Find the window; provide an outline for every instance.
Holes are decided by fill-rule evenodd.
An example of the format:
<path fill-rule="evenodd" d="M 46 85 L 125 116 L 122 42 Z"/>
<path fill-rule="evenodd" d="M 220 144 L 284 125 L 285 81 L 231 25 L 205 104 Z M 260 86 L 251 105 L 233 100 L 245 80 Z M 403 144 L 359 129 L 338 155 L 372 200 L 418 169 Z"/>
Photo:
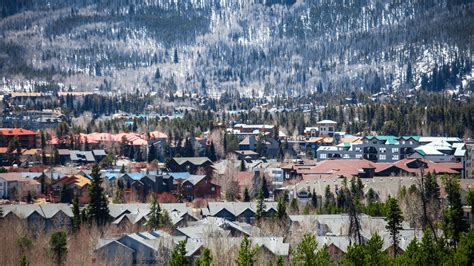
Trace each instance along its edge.
<path fill-rule="evenodd" d="M 355 158 L 359 159 L 362 158 L 362 154 L 356 154 Z"/>
<path fill-rule="evenodd" d="M 348 159 L 350 158 L 348 154 L 344 154 L 343 157 L 343 158 Z"/>
<path fill-rule="evenodd" d="M 320 154 L 320 158 L 322 159 L 326 159 L 327 158 L 327 154 Z"/>
<path fill-rule="evenodd" d="M 211 187 L 211 191 L 214 192 L 215 191 L 215 187 L 213 187 L 215 186 Z"/>
<path fill-rule="evenodd" d="M 384 147 L 380 148 L 379 149 L 380 153 L 385 153 L 386 152 L 386 148 Z"/>
<path fill-rule="evenodd" d="M 356 152 L 360 152 L 361 150 L 361 148 L 360 147 L 356 147 L 355 150 Z"/>
<path fill-rule="evenodd" d="M 398 148 L 392 148 L 392 153 L 398 153 Z"/>
<path fill-rule="evenodd" d="M 399 159 L 399 155 L 393 155 L 392 158 L 393 161 L 398 161 Z"/>
<path fill-rule="evenodd" d="M 379 160 L 386 160 L 386 155 L 380 155 L 379 158 Z"/>

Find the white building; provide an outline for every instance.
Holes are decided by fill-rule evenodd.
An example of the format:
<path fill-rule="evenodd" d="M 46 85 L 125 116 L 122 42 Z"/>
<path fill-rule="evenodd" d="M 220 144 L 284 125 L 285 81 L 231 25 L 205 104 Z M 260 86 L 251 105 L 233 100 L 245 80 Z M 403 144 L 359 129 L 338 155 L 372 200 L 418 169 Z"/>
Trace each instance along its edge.
<path fill-rule="evenodd" d="M 317 122 L 317 124 L 319 131 L 320 136 L 334 136 L 334 131 L 335 133 L 336 129 L 337 122 L 330 120 L 324 120 Z"/>

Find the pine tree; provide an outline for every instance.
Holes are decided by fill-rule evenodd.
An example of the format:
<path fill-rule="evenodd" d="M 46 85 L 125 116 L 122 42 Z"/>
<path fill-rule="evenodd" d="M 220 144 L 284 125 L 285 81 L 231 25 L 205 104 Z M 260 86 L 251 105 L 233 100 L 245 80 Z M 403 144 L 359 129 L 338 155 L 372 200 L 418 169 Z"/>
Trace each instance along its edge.
<path fill-rule="evenodd" d="M 148 220 L 146 224 L 148 226 L 153 230 L 159 229 L 162 226 L 161 221 L 162 220 L 161 215 L 161 209 L 156 197 L 157 196 L 153 193 L 151 197 L 151 203 L 150 210 L 147 216 Z"/>
<path fill-rule="evenodd" d="M 124 187 L 122 179 L 118 179 L 117 182 L 117 188 L 115 192 L 114 198 L 113 199 L 113 203 L 116 204 L 124 203 L 126 202 L 124 196 Z"/>
<path fill-rule="evenodd" d="M 210 160 L 214 162 L 218 160 L 217 159 L 215 147 L 213 142 L 211 142 L 210 145 L 209 150 L 209 154 L 207 155 Z"/>
<path fill-rule="evenodd" d="M 307 266 L 318 265 L 318 257 L 316 251 L 318 245 L 315 236 L 311 234 L 305 234 L 302 239 L 293 252 L 293 257 L 292 262 L 296 265 L 302 265 Z"/>
<path fill-rule="evenodd" d="M 30 264 L 27 259 L 25 255 L 23 255 L 20 259 L 20 263 L 19 261 L 20 266 L 29 266 Z"/>
<path fill-rule="evenodd" d="M 282 256 L 279 256 L 277 257 L 276 266 L 284 266 L 285 264 Z"/>
<path fill-rule="evenodd" d="M 471 188 L 468 192 L 467 197 L 466 195 L 466 199 L 467 205 L 472 206 L 474 206 L 474 189 Z M 474 216 L 474 207 L 471 207 L 471 216 Z"/>
<path fill-rule="evenodd" d="M 121 173 L 123 174 L 126 173 L 125 166 L 126 165 L 122 164 L 120 172 Z"/>
<path fill-rule="evenodd" d="M 446 217 L 447 224 L 446 227 L 446 231 L 447 236 L 453 240 L 455 245 L 459 242 L 460 236 L 462 232 L 465 232 L 470 228 L 465 219 L 464 214 L 462 207 L 463 206 L 461 197 L 460 190 L 459 180 L 455 177 L 445 177 L 445 188 L 449 205 L 447 208 Z"/>
<path fill-rule="evenodd" d="M 247 235 L 244 235 L 242 242 L 241 242 L 239 251 L 238 256 L 236 261 L 236 265 L 241 266 L 252 266 L 256 263 L 254 258 L 256 254 L 258 251 L 258 247 L 254 248 L 251 247 L 251 242 L 248 237 Z"/>
<path fill-rule="evenodd" d="M 72 211 L 74 216 L 72 220 L 72 231 L 74 232 L 78 232 L 80 228 L 81 222 L 81 215 L 79 205 L 79 200 L 78 195 L 75 195 L 73 200 Z"/>
<path fill-rule="evenodd" d="M 53 259 L 57 265 L 63 265 L 68 251 L 67 250 L 67 237 L 66 232 L 62 231 L 60 231 L 52 234 L 49 242 L 50 249 L 53 257 Z"/>
<path fill-rule="evenodd" d="M 174 52 L 173 61 L 175 64 L 179 63 L 178 53 L 176 48 L 175 47 Z"/>
<path fill-rule="evenodd" d="M 157 68 L 155 74 L 154 78 L 156 82 L 160 81 L 161 77 L 161 74 L 159 68 Z"/>
<path fill-rule="evenodd" d="M 313 208 L 317 208 L 318 206 L 318 201 L 316 193 L 314 188 L 313 191 L 311 195 L 311 203 Z"/>
<path fill-rule="evenodd" d="M 32 191 L 28 191 L 26 202 L 27 200 L 27 203 L 32 203 L 33 202 L 33 198 L 31 192 Z"/>
<path fill-rule="evenodd" d="M 245 162 L 244 160 L 241 160 L 240 165 L 240 171 L 246 171 L 246 167 Z"/>
<path fill-rule="evenodd" d="M 383 240 L 376 232 L 369 240 L 367 243 L 366 248 L 365 246 L 366 252 L 365 265 L 388 265 L 389 260 L 386 254 L 383 249 Z"/>
<path fill-rule="evenodd" d="M 204 248 L 202 251 L 202 255 L 196 260 L 194 265 L 197 266 L 211 266 L 212 264 L 213 258 L 211 254 L 211 252 L 208 248 Z"/>
<path fill-rule="evenodd" d="M 104 190 L 101 185 L 102 183 L 102 179 L 100 176 L 99 169 L 98 165 L 93 165 L 91 176 L 93 178 L 89 187 L 89 193 L 90 201 L 88 207 L 88 212 L 90 220 L 96 222 L 96 224 L 100 226 L 105 225 L 108 220 L 109 216 L 109 212 L 107 199 L 104 193 Z"/>
<path fill-rule="evenodd" d="M 184 266 L 188 265 L 188 261 L 185 255 L 186 255 L 185 241 L 179 241 L 178 245 L 176 246 L 171 255 L 171 258 L 168 264 L 170 266 Z"/>
<path fill-rule="evenodd" d="M 390 233 L 392 240 L 393 253 L 395 257 L 396 256 L 398 252 L 398 245 L 399 241 L 398 236 L 399 232 L 402 228 L 403 217 L 401 209 L 399 207 L 397 200 L 394 198 L 389 198 L 386 204 L 387 206 L 387 214 L 385 220 L 387 223 L 386 228 Z"/>
<path fill-rule="evenodd" d="M 264 198 L 268 198 L 269 196 L 269 192 L 267 182 L 265 177 L 262 177 L 262 185 L 261 189 L 263 192 L 263 194 Z"/>
<path fill-rule="evenodd" d="M 286 208 L 286 203 L 284 198 L 282 197 L 281 196 L 278 200 L 277 210 L 277 214 L 276 214 L 278 219 L 281 220 L 285 219 L 287 217 Z"/>
<path fill-rule="evenodd" d="M 244 190 L 243 201 L 246 202 L 250 202 L 251 198 L 250 200 L 250 195 L 249 191 L 247 187 L 246 186 Z"/>
<path fill-rule="evenodd" d="M 69 203 L 70 201 L 66 185 L 64 183 L 63 185 L 60 192 L 60 202 L 63 203 Z"/>
<path fill-rule="evenodd" d="M 265 207 L 263 190 L 261 189 L 259 192 L 257 199 L 257 207 L 255 217 L 256 220 L 259 221 L 263 218 L 265 210 Z"/>
<path fill-rule="evenodd" d="M 290 208 L 292 213 L 298 213 L 299 211 L 298 201 L 296 197 L 293 197 L 290 203 Z"/>

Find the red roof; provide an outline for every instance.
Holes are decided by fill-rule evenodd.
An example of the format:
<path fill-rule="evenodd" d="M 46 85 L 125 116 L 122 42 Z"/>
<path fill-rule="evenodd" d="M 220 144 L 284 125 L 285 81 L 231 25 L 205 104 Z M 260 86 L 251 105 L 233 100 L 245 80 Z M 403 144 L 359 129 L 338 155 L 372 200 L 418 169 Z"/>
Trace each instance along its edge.
<path fill-rule="evenodd" d="M 432 161 L 424 159 L 404 159 L 398 161 L 394 163 L 375 163 L 376 169 L 376 173 L 378 173 L 388 169 L 392 167 L 395 167 L 412 174 L 420 174 L 420 167 L 416 165 L 417 161 L 425 165 L 424 172 L 426 173 L 430 172 L 432 173 L 434 172 L 442 174 L 459 174 L 461 169 L 463 168 L 461 163 L 454 162 L 444 163 L 436 163 Z"/>
<path fill-rule="evenodd" d="M 375 169 L 374 163 L 367 160 L 325 160 L 320 162 L 313 166 L 294 166 L 296 173 L 301 175 L 304 180 L 309 179 L 317 179 L 325 177 L 337 177 L 344 176 L 349 177 L 363 173 L 364 169 Z"/>
<path fill-rule="evenodd" d="M 162 132 L 158 131 L 151 131 L 153 132 L 149 132 L 150 138 L 151 139 L 167 139 L 168 137 L 167 135 Z"/>
<path fill-rule="evenodd" d="M 149 143 L 145 139 L 144 134 L 134 133 L 121 133 L 117 134 L 103 133 L 96 133 L 86 134 L 80 133 L 79 137 L 80 143 L 88 143 L 92 144 L 104 142 L 122 142 L 122 139 L 126 140 L 127 144 L 136 145 L 146 145 Z M 49 144 L 56 145 L 60 143 L 60 140 L 54 135 L 48 143 Z M 69 136 L 67 136 L 62 142 L 66 144 L 70 143 Z"/>
<path fill-rule="evenodd" d="M 38 132 L 20 128 L 0 128 L 0 134 L 10 136 L 29 135 L 36 135 L 41 134 Z"/>

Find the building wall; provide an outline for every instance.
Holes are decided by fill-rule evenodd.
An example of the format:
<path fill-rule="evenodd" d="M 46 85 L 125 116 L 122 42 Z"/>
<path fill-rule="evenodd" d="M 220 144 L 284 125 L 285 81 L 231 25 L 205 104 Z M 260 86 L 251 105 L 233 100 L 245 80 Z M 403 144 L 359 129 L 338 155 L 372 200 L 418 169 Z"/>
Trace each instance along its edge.
<path fill-rule="evenodd" d="M 474 178 L 474 143 L 467 143 L 466 146 L 465 168 L 465 178 Z"/>

